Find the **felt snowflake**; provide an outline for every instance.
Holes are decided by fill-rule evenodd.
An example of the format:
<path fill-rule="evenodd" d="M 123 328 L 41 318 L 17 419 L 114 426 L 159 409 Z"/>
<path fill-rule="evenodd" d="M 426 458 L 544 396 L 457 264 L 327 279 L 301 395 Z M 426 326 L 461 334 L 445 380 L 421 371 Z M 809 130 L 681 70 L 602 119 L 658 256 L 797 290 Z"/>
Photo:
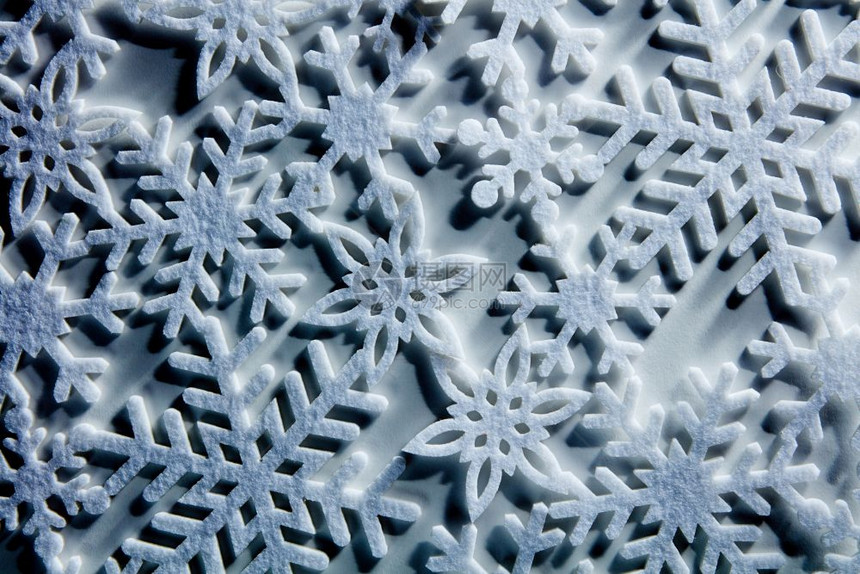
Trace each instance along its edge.
<path fill-rule="evenodd" d="M 469 463 L 465 486 L 468 511 L 473 521 L 482 514 L 497 493 L 503 474 L 512 475 L 518 470 L 531 481 L 550 490 L 566 493 L 572 479 L 568 473 L 563 472 L 552 451 L 542 443 L 549 435 L 547 428 L 567 420 L 588 401 L 590 395 L 583 391 L 560 387 L 537 390 L 537 382 L 528 382 L 531 358 L 527 333 L 522 327 L 502 348 L 496 360 L 493 372 L 485 370 L 479 375 L 460 362 L 438 361 L 435 366 L 436 377 L 444 392 L 455 403 L 447 408 L 451 417 L 437 421 L 422 431 L 404 447 L 405 451 L 424 456 L 446 456 L 458 453 L 460 461 Z M 479 478 L 484 467 L 489 467 L 489 479 L 481 488 Z M 508 374 L 513 363 L 513 375 Z"/>
<path fill-rule="evenodd" d="M 170 572 L 369 570 L 509 574 L 533 572 L 829 570 L 846 574 L 860 572 L 860 432 L 855 432 L 860 370 L 860 328 L 844 318 L 856 296 L 838 273 L 851 260 L 860 203 L 860 161 L 856 156 L 860 45 L 857 0 L 644 0 L 624 5 L 612 0 L 30 0 L 5 3 L 0 28 L 0 173 L 9 203 L 0 213 L 0 521 L 13 555 L 20 539 L 32 545 L 4 569 L 44 569 L 52 574 Z M 479 251 L 520 267 L 487 316 L 455 313 L 487 269 Z M 691 389 L 674 387 L 685 352 L 705 354 L 712 348 L 735 349 L 713 381 L 693 368 Z M 323 269 L 335 285 L 327 292 L 312 293 L 299 270 Z M 739 356 L 737 320 L 765 334 Z M 471 355 L 498 351 L 489 369 L 472 369 Z M 761 361 L 758 375 L 738 376 L 736 362 Z M 316 339 L 334 334 L 346 344 L 342 349 Z M 709 298 L 735 286 L 729 304 Z M 144 342 L 153 320 L 164 333 Z M 579 351 L 595 364 L 575 369 Z M 573 228 L 597 230 L 582 242 Z M 707 322 L 687 320 L 702 306 Z M 151 118 L 113 103 L 146 109 Z"/>
<path fill-rule="evenodd" d="M 403 459 L 394 459 L 371 484 L 359 489 L 348 484 L 368 464 L 365 453 L 352 453 L 332 476 L 323 482 L 313 477 L 334 453 L 308 446 L 304 441 L 314 436 L 337 440 L 355 440 L 360 428 L 354 423 L 328 417 L 335 406 L 377 414 L 386 409 L 386 398 L 352 388 L 362 374 L 363 350 L 357 353 L 335 373 L 321 342 L 313 342 L 307 350 L 322 392 L 311 401 L 300 373 L 292 372 L 282 382 L 293 423 L 283 420 L 278 399 L 264 400 L 261 411 L 254 406 L 275 378 L 273 367 L 263 364 L 249 380 L 241 380 L 236 372 L 265 338 L 265 331 L 257 326 L 231 350 L 216 319 L 207 319 L 202 327 L 210 358 L 175 352 L 169 361 L 174 367 L 214 380 L 217 389 L 190 387 L 182 395 L 187 404 L 219 416 L 226 425 L 198 421 L 194 424 L 203 442 L 204 453 L 193 449 L 181 413 L 171 408 L 162 415 L 167 432 L 167 445 L 156 440 L 142 397 L 133 397 L 128 405 L 132 437 L 82 425 L 73 431 L 72 444 L 79 451 L 96 450 L 121 456 L 125 461 L 104 484 L 108 494 L 115 495 L 148 465 L 163 469 L 143 490 L 145 500 L 156 502 L 185 476 L 201 476 L 180 498 L 174 511 L 157 513 L 152 520 L 152 528 L 184 540 L 175 548 L 143 539 L 127 539 L 121 547 L 128 560 L 122 571 L 135 572 L 145 565 L 153 565 L 164 571 L 184 570 L 192 560 L 199 559 L 207 570 L 222 570 L 224 552 L 239 554 L 259 536 L 265 547 L 254 555 L 250 569 L 290 569 L 292 564 L 322 571 L 328 564 L 328 555 L 293 538 L 287 530 L 313 535 L 317 530 L 307 505 L 310 501 L 319 504 L 334 543 L 343 547 L 350 542 L 350 530 L 343 516 L 346 510 L 357 513 L 373 555 L 381 558 L 387 549 L 380 518 L 414 522 L 420 513 L 417 504 L 387 497 L 384 492 L 403 470 Z M 221 548 L 217 533 L 222 529 L 229 531 L 230 548 Z M 205 516 L 191 519 L 182 512 L 182 507 L 199 508 Z M 118 572 L 118 564 L 111 562 L 108 567 Z"/>
<path fill-rule="evenodd" d="M 554 104 L 548 104 L 539 118 L 540 103 L 537 99 L 528 100 L 528 86 L 522 79 L 509 78 L 503 83 L 501 93 L 510 104 L 499 107 L 499 116 L 517 127 L 516 134 L 508 138 L 496 118 L 489 118 L 484 129 L 477 120 L 466 120 L 459 125 L 458 140 L 465 145 L 480 145 L 479 156 L 484 159 L 500 151 L 508 151 L 508 164 L 500 165 L 489 163 L 483 167 L 483 173 L 492 178 L 475 183 L 471 191 L 472 200 L 480 207 L 490 207 L 498 201 L 500 194 L 507 198 L 513 197 L 515 190 L 515 176 L 521 171 L 529 176 L 529 184 L 521 191 L 520 200 L 525 203 L 535 200 L 532 209 L 533 218 L 542 225 L 548 225 L 558 217 L 558 208 L 549 200 L 561 194 L 561 187 L 549 177 L 551 171 L 557 172 L 564 183 L 571 183 L 576 175 L 585 181 L 594 182 L 603 174 L 603 165 L 595 155 L 582 157 L 582 145 L 570 142 L 560 152 L 553 149 L 554 139 L 573 140 L 580 130 L 569 123 L 571 118 L 568 106 L 563 104 L 560 111 Z M 534 126 L 539 120 L 542 126 L 539 130 Z"/>
<path fill-rule="evenodd" d="M 250 60 L 265 74 L 277 82 L 286 74 L 294 73 L 293 59 L 282 38 L 289 35 L 289 28 L 312 22 L 339 8 L 348 8 L 348 17 L 354 18 L 365 0 L 323 0 L 316 2 L 291 2 L 283 0 L 173 0 L 153 2 L 149 0 L 123 0 L 127 14 L 135 21 L 145 20 L 170 29 L 195 31 L 196 39 L 204 42 L 197 65 L 197 95 L 201 99 L 208 95 L 229 76 L 238 62 L 246 63 Z"/>
<path fill-rule="evenodd" d="M 74 557 L 64 564 L 60 558 L 64 543 L 60 532 L 66 525 L 68 516 L 77 515 L 81 509 L 90 514 L 100 514 L 108 507 L 108 497 L 102 486 L 91 486 L 87 474 L 78 474 L 69 480 L 63 480 L 57 477 L 64 472 L 76 471 L 85 466 L 85 458 L 74 455 L 63 433 L 54 434 L 51 439 L 51 450 L 47 460 L 42 460 L 39 453 L 42 443 L 46 440 L 47 432 L 44 428 L 33 428 L 33 414 L 25 407 L 15 407 L 4 416 L 5 429 L 12 434 L 3 440 L 3 445 L 12 456 L 5 454 L 0 459 L 0 483 L 11 485 L 11 494 L 0 496 L 0 519 L 8 530 L 17 528 L 20 524 L 25 535 L 35 535 L 34 549 L 50 573 L 72 574 L 78 571 L 81 563 L 80 558 Z M 50 503 L 52 498 L 61 501 L 66 515 Z M 21 510 L 26 507 L 30 507 L 26 514 Z"/>
<path fill-rule="evenodd" d="M 722 457 L 711 454 L 710 449 L 731 443 L 740 437 L 745 429 L 740 422 L 726 422 L 728 413 L 744 408 L 757 398 L 758 393 L 752 389 L 730 392 L 738 369 L 729 362 L 722 367 L 717 383 L 713 386 L 699 369 L 692 369 L 690 377 L 704 406 L 700 414 L 687 402 L 678 402 L 678 413 L 683 430 L 692 439 L 689 447 L 683 447 L 679 441 L 680 435 L 673 437 L 666 452 L 659 443 L 664 430 L 665 411 L 659 404 L 651 408 L 647 424 L 643 427 L 633 415 L 641 384 L 636 378 L 629 379 L 625 396 L 619 398 L 604 382 L 597 385 L 595 395 L 606 413 L 585 416 L 585 428 L 620 428 L 628 436 L 626 440 L 609 442 L 604 451 L 611 457 L 634 462 L 634 474 L 642 486 L 633 487 L 609 467 L 598 466 L 593 473 L 607 493 L 599 495 L 581 483 L 574 488 L 576 499 L 549 505 L 552 518 L 578 518 L 570 540 L 579 545 L 600 514 L 611 513 L 612 518 L 604 528 L 605 535 L 611 539 L 618 537 L 636 507 L 648 507 L 642 522 L 646 524 L 659 523 L 656 534 L 634 539 L 625 543 L 620 555 L 626 558 L 646 558 L 646 570 L 658 571 L 665 565 L 675 572 L 689 572 L 690 568 L 675 542 L 676 533 L 692 544 L 701 530 L 707 537 L 697 555 L 701 572 L 714 572 L 722 556 L 732 567 L 741 571 L 779 568 L 783 558 L 777 553 L 746 552 L 746 544 L 760 538 L 761 530 L 753 524 L 732 524 L 719 519 L 733 509 L 724 496 L 737 497 L 761 517 L 770 514 L 771 506 L 761 493 L 770 489 L 790 504 L 798 505 L 805 501 L 794 485 L 814 480 L 819 474 L 815 465 L 776 465 L 755 469 L 762 456 L 762 448 L 755 441 L 747 444 L 736 463 L 728 469 Z"/>
<path fill-rule="evenodd" d="M 30 7 L 19 20 L 0 22 L 0 38 L 4 39 L 0 47 L 0 64 L 6 64 L 17 52 L 25 64 L 33 66 L 38 61 L 38 49 L 36 39 L 36 28 L 46 19 L 56 22 L 65 21 L 72 34 L 72 39 L 51 58 L 59 65 L 67 67 L 68 71 L 73 72 L 78 61 L 83 60 L 96 78 L 105 72 L 99 57 L 99 53 L 105 54 L 118 50 L 116 41 L 92 33 L 83 13 L 93 7 L 93 0 L 30 0 Z"/>
<path fill-rule="evenodd" d="M 570 104 L 573 116 L 615 126 L 615 131 L 596 155 L 607 164 L 638 134 L 654 134 L 651 140 L 636 157 L 635 166 L 643 170 L 649 168 L 678 141 L 690 145 L 671 165 L 672 172 L 691 175 L 689 184 L 666 178 L 648 181 L 642 194 L 670 209 L 624 206 L 614 214 L 621 226 L 617 234 L 607 226 L 601 234 L 607 249 L 636 269 L 642 268 L 662 250 L 666 249 L 678 278 L 685 281 L 693 275 L 692 261 L 682 229 L 689 224 L 699 247 L 707 252 L 717 247 L 717 230 L 709 200 L 717 194 L 729 220 L 749 205 L 754 213 L 727 247 L 730 255 L 738 258 L 761 239 L 767 250 L 737 284 L 738 293 L 748 294 L 773 272 L 789 304 L 825 309 L 836 300 L 803 289 L 799 268 L 808 268 L 812 284 L 820 288 L 836 261 L 832 256 L 791 242 L 793 234 L 814 235 L 821 230 L 821 220 L 807 213 L 784 208 L 785 199 L 806 203 L 812 193 L 826 213 L 834 213 L 842 207 L 835 182 L 846 181 L 856 191 L 860 176 L 857 162 L 842 155 L 856 134 L 856 125 L 846 121 L 819 145 L 808 145 L 826 122 L 803 112 L 813 108 L 837 114 L 849 106 L 852 98 L 844 91 L 860 82 L 860 66 L 846 58 L 860 39 L 860 23 L 853 21 L 828 43 L 816 13 L 807 10 L 800 20 L 800 28 L 812 60 L 802 67 L 794 43 L 784 39 L 773 52 L 776 69 L 763 68 L 748 87 L 739 78 L 762 50 L 763 38 L 756 33 L 740 44 L 730 38 L 755 8 L 755 0 L 740 1 L 721 19 L 712 0 L 691 1 L 693 23 L 663 21 L 657 29 L 661 39 L 702 50 L 706 57 L 677 56 L 672 64 L 675 73 L 697 85 L 714 86 L 716 94 L 690 87 L 683 92 L 693 117 L 684 113 L 671 81 L 661 77 L 652 84 L 657 111 L 646 109 L 630 68 L 622 68 L 617 77 L 622 104 L 586 100 L 574 95 Z M 833 88 L 827 78 L 841 80 Z M 800 177 L 812 173 L 809 184 Z"/>
<path fill-rule="evenodd" d="M 411 48 L 402 54 L 400 42 L 384 41 L 384 53 L 388 67 L 387 77 L 374 89 L 366 83 L 356 86 L 347 66 L 359 47 L 359 37 L 350 35 L 342 46 L 331 27 L 324 27 L 319 34 L 323 51 L 311 50 L 304 55 L 308 64 L 330 71 L 335 80 L 339 93 L 327 96 L 328 108 L 308 108 L 300 100 L 294 82 L 281 87 L 283 102 L 265 101 L 260 108 L 268 116 L 283 118 L 280 127 L 286 134 L 302 121 L 325 126 L 321 137 L 332 144 L 316 162 L 292 162 L 286 170 L 296 180 L 292 193 L 299 197 L 335 194 L 330 171 L 344 156 L 354 163 L 363 160 L 371 179 L 358 200 L 359 208 L 366 210 L 377 200 L 387 218 L 392 219 L 396 216 L 398 201 L 408 199 L 415 191 L 410 182 L 388 174 L 383 161 L 383 153 L 392 148 L 392 138 L 413 139 L 429 162 L 437 162 L 441 156 L 434 144 L 449 141 L 453 135 L 452 131 L 436 126 L 446 113 L 445 106 L 437 106 L 417 124 L 396 119 L 397 108 L 389 102 L 400 87 L 409 84 L 418 85 L 428 82 L 432 76 L 425 71 L 416 70 L 415 66 L 428 50 L 419 31 Z M 305 222 L 319 232 L 319 223 L 312 219 Z"/>
<path fill-rule="evenodd" d="M 492 12 L 505 14 L 501 27 L 494 38 L 474 44 L 469 48 L 467 55 L 474 59 L 488 59 L 482 77 L 483 84 L 495 85 L 503 69 L 507 69 L 514 76 L 521 75 L 526 67 L 514 46 L 517 33 L 523 25 L 533 29 L 540 21 L 550 29 L 555 45 L 551 61 L 551 69 L 557 74 L 564 73 L 571 60 L 576 69 L 587 74 L 594 70 L 595 61 L 589 50 L 603 38 L 603 32 L 594 28 L 573 28 L 556 8 L 567 4 L 567 0 L 536 0 L 524 2 L 519 0 L 493 0 Z M 430 0 L 430 4 L 446 1 L 447 5 L 441 16 L 443 23 L 451 23 L 456 20 L 468 0 Z"/>
<path fill-rule="evenodd" d="M 820 440 L 823 435 L 821 412 L 826 405 L 835 400 L 859 402 L 860 398 L 860 328 L 856 325 L 846 328 L 836 313 L 831 312 L 825 317 L 827 335 L 817 338 L 815 348 L 806 348 L 794 345 L 784 325 L 775 322 L 767 329 L 770 340 L 759 340 L 749 343 L 748 350 L 754 355 L 769 358 L 761 370 L 762 376 L 770 378 L 777 377 L 790 364 L 806 365 L 812 369 L 807 382 L 812 384 L 812 393 L 800 400 L 782 400 L 775 407 L 776 413 L 788 421 L 779 435 L 784 442 L 784 456 L 789 458 L 796 448 L 799 435 L 804 432 L 814 441 Z"/>
<path fill-rule="evenodd" d="M 517 273 L 512 280 L 518 291 L 503 291 L 498 296 L 499 303 L 518 307 L 511 318 L 516 323 L 521 323 L 539 307 L 555 309 L 555 317 L 562 325 L 555 338 L 531 343 L 532 352 L 545 355 L 539 366 L 540 376 L 547 376 L 557 364 L 567 373 L 572 372 L 574 365 L 568 347 L 577 331 L 585 335 L 594 332 L 603 344 L 604 349 L 597 365 L 600 374 L 606 374 L 612 366 L 617 365 L 623 373 L 632 374 L 630 356 L 642 353 L 642 346 L 637 343 L 618 340 L 611 327 L 611 323 L 618 319 L 618 309 L 635 309 L 652 328 L 660 322 L 660 316 L 655 309 L 672 307 L 675 297 L 655 292 L 660 284 L 658 276 L 651 277 L 636 293 L 617 293 L 618 282 L 609 277 L 616 262 L 610 257 L 605 258 L 595 271 L 587 264 L 578 269 L 566 250 L 573 240 L 573 228 L 567 228 L 563 233 L 555 237 L 547 244 L 534 245 L 531 250 L 537 256 L 549 258 L 562 270 L 562 276 L 554 281 L 555 291 L 539 292 L 525 275 Z"/>
<path fill-rule="evenodd" d="M 248 224 L 258 220 L 280 239 L 288 240 L 292 229 L 278 217 L 286 213 L 304 211 L 309 205 L 297 205 L 293 198 L 280 197 L 281 177 L 277 174 L 270 176 L 250 204 L 248 189 L 234 189 L 234 180 L 260 171 L 266 163 L 264 156 L 245 157 L 245 148 L 271 138 L 271 130 L 267 126 L 253 127 L 257 106 L 252 102 L 246 102 L 235 121 L 224 108 L 216 108 L 215 117 L 230 142 L 225 151 L 211 137 L 203 140 L 202 149 L 218 173 L 214 182 L 203 172 L 194 184 L 189 178 L 194 148 L 187 142 L 181 144 L 172 159 L 169 152 L 171 121 L 166 117 L 159 122 L 153 137 L 137 125 L 133 132 L 139 151 L 122 151 L 118 157 L 120 163 L 155 167 L 159 175 L 144 175 L 138 182 L 142 190 L 163 192 L 158 199 L 176 216 L 166 219 L 141 198 L 133 199 L 129 207 L 141 223 L 131 223 L 124 217 L 113 217 L 110 228 L 90 231 L 86 241 L 91 245 L 112 245 L 106 264 L 109 269 L 117 269 L 134 242 L 145 242 L 137 258 L 144 264 L 152 264 L 163 242 L 170 236 L 177 236 L 173 249 L 183 260 L 160 268 L 154 279 L 172 291 L 146 302 L 143 310 L 148 313 L 167 312 L 164 334 L 175 337 L 184 319 L 188 318 L 192 325 L 200 325 L 203 315 L 192 295 L 198 290 L 209 302 L 217 301 L 221 293 L 206 267 L 206 262 L 211 261 L 220 266 L 228 253 L 232 263 L 228 293 L 237 298 L 248 289 L 245 283 L 253 283 L 254 294 L 249 316 L 255 322 L 261 321 L 268 303 L 288 317 L 295 308 L 283 291 L 299 287 L 306 280 L 301 274 L 282 274 L 271 272 L 267 266 L 279 262 L 285 254 L 277 248 L 259 248 L 247 242 L 257 235 Z M 170 200 L 174 193 L 178 195 L 178 200 Z"/>
<path fill-rule="evenodd" d="M 55 401 L 66 401 L 73 387 L 88 403 L 97 400 L 101 392 L 89 376 L 104 372 L 109 364 L 102 358 L 76 358 L 63 342 L 61 337 L 70 331 L 67 319 L 90 316 L 111 333 L 120 333 L 124 324 L 114 313 L 137 306 L 138 296 L 133 293 L 118 295 L 111 293 L 118 278 L 112 273 L 104 274 L 94 290 L 88 297 L 75 300 L 64 300 L 64 288 L 51 285 L 62 262 L 79 257 L 86 253 L 86 246 L 83 242 L 70 240 L 78 221 L 74 215 L 66 214 L 53 234 L 45 222 L 38 222 L 33 228 L 44 255 L 35 278 L 24 272 L 14 278 L 0 265 L 0 343 L 4 348 L 0 365 L 0 395 L 12 397 L 16 404 L 27 406 L 29 399 L 27 392 L 13 374 L 23 352 L 34 358 L 44 350 L 57 365 L 58 369 L 53 395 Z"/>
<path fill-rule="evenodd" d="M 38 87 L 31 85 L 24 89 L 7 77 L 0 75 L 0 160 L 4 177 L 12 182 L 9 198 L 10 221 L 13 232 L 18 233 L 31 223 L 45 202 L 48 192 L 63 191 L 92 206 L 104 217 L 110 217 L 113 206 L 110 192 L 101 171 L 92 161 L 99 145 L 124 131 L 136 113 L 116 106 L 86 107 L 83 100 L 75 99 L 77 84 L 76 63 L 64 67 L 64 57 L 82 57 L 75 43 L 69 43 L 50 61 Z"/>
<path fill-rule="evenodd" d="M 366 375 L 370 383 L 376 382 L 391 366 L 401 341 L 408 343 L 415 337 L 428 351 L 441 355 L 459 355 L 461 351 L 454 327 L 440 309 L 444 296 L 471 281 L 480 258 L 464 255 L 449 255 L 432 259 L 422 250 L 425 221 L 419 197 L 414 195 L 400 211 L 390 230 L 387 241 L 381 238 L 372 243 L 355 231 L 342 225 L 326 224 L 325 231 L 328 242 L 337 259 L 346 270 L 343 280 L 344 285 L 320 299 L 306 313 L 303 320 L 313 325 L 333 327 L 353 324 L 356 330 L 364 333 L 363 349 L 369 351 L 364 355 Z M 384 348 L 378 360 L 372 351 L 378 347 Z"/>

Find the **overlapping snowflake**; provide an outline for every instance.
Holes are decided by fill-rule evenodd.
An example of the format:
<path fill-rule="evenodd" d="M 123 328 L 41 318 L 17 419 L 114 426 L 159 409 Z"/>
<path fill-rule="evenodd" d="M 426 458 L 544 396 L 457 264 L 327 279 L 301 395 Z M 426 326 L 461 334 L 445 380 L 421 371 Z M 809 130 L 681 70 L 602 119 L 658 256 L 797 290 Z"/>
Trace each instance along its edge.
<path fill-rule="evenodd" d="M 179 0 L 31 0 L 9 3 L 0 30 L 0 167 L 4 184 L 0 263 L 0 517 L 4 533 L 20 533 L 29 547 L 1 568 L 55 572 L 285 572 L 334 568 L 342 547 L 353 545 L 380 571 L 484 572 L 573 571 L 860 571 L 860 527 L 856 465 L 860 439 L 844 434 L 860 420 L 860 328 L 844 319 L 847 302 L 858 301 L 838 264 L 850 249 L 831 250 L 824 231 L 843 221 L 839 243 L 854 248 L 860 204 L 860 128 L 851 121 L 860 103 L 860 25 L 856 0 L 795 2 L 755 0 L 629 0 L 643 23 L 656 24 L 649 43 L 672 58 L 667 74 L 655 76 L 595 53 L 607 33 L 575 20 L 574 3 L 599 21 L 622 8 L 612 0 Z M 693 385 L 671 404 L 651 399 L 649 388 L 675 383 L 637 375 L 636 361 L 653 330 L 690 295 L 682 288 L 704 272 L 713 252 L 747 267 L 733 288 L 740 298 L 761 290 L 774 322 L 737 357 L 714 357 L 720 371 L 665 374 Z M 481 278 L 484 253 L 430 253 L 427 229 L 449 223 L 424 212 L 430 194 L 466 198 L 456 208 L 482 216 L 504 206 L 523 219 L 521 266 L 494 294 L 493 313 L 511 313 L 493 362 L 480 365 L 468 351 L 470 340 L 446 305 Z M 132 35 L 181 37 L 192 49 L 193 105 L 211 112 L 198 137 L 174 109 L 154 118 L 124 107 L 88 105 L 126 41 Z M 489 97 L 467 117 L 449 121 L 445 104 L 409 114 L 397 107 L 406 97 L 457 79 L 432 59 L 462 17 L 478 23 L 459 65 Z M 163 337 L 148 348 L 182 392 L 168 407 L 103 375 L 128 358 L 109 344 L 154 321 Z M 391 437 L 396 453 L 359 441 L 363 430 L 384 417 L 408 419 L 379 388 L 407 354 L 417 369 L 396 384 L 432 398 L 436 420 L 412 434 Z M 633 203 L 619 206 L 592 238 L 575 236 L 578 214 L 566 197 L 618 185 L 641 186 Z M 437 466 L 453 477 L 447 501 L 398 494 L 397 485 Z M 289 258 L 308 245 L 336 283 L 326 294 L 310 290 L 307 264 Z M 457 165 L 474 173 L 446 189 L 429 189 L 420 174 Z M 790 34 L 778 39 L 752 30 L 764 13 L 795 15 Z M 592 97 L 583 81 L 599 68 L 613 72 L 604 97 Z M 98 525 L 130 510 L 142 528 L 105 533 Z M 239 107 L 214 105 L 234 80 L 252 94 Z M 811 463 L 810 451 L 827 442 L 853 447 Z M 536 44 L 546 61 L 541 85 L 528 67 Z M 281 346 L 266 344 L 273 337 L 301 355 L 281 373 Z M 279 146 L 290 139 L 312 139 L 307 157 Z M 416 543 L 409 531 L 427 533 L 415 551 L 388 553 L 391 546 Z M 342 334 L 347 358 L 330 351 Z"/>

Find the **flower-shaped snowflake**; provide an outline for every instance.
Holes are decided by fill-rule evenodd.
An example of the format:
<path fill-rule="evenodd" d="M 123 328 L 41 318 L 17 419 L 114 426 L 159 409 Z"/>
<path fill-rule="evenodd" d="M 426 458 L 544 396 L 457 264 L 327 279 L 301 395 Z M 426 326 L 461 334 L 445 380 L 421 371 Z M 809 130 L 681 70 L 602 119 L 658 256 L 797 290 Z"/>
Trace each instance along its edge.
<path fill-rule="evenodd" d="M 304 321 L 318 326 L 331 327 L 355 323 L 358 330 L 365 332 L 364 349 L 375 349 L 380 337 L 384 337 L 384 351 L 378 363 L 374 363 L 373 353 L 366 353 L 368 381 L 375 381 L 391 366 L 400 341 L 409 342 L 414 335 L 431 352 L 446 355 L 459 354 L 451 323 L 440 310 L 445 295 L 468 283 L 474 274 L 479 258 L 463 255 L 452 255 L 431 259 L 421 249 L 424 231 L 424 219 L 420 201 L 417 195 L 404 206 L 392 227 L 387 241 L 379 237 L 374 245 L 360 234 L 348 228 L 333 224 L 326 225 L 326 235 L 336 257 L 347 270 L 343 280 L 344 286 L 323 297 L 305 314 Z M 428 329 L 425 322 L 435 325 L 436 329 Z M 444 271 L 438 278 L 433 271 Z"/>
<path fill-rule="evenodd" d="M 424 456 L 445 456 L 460 452 L 460 461 L 469 463 L 466 481 L 466 498 L 470 516 L 473 521 L 485 510 L 497 493 L 503 474 L 512 475 L 518 469 L 529 479 L 542 487 L 559 492 L 567 492 L 570 482 L 569 474 L 562 471 L 554 455 L 542 442 L 550 436 L 547 428 L 567 420 L 589 400 L 589 392 L 564 388 L 537 389 L 537 383 L 527 381 L 531 364 L 528 337 L 525 329 L 521 328 L 503 347 L 496 361 L 493 372 L 486 370 L 479 376 L 460 363 L 454 368 L 465 384 L 466 392 L 458 386 L 444 368 L 437 368 L 437 376 L 444 391 L 455 403 L 447 408 L 452 417 L 435 422 L 422 431 L 405 447 L 405 451 Z M 485 466 L 489 466 L 489 480 L 481 489 L 479 478 Z M 513 377 L 508 376 L 509 365 L 516 352 Z"/>
<path fill-rule="evenodd" d="M 277 81 L 294 74 L 292 57 L 282 38 L 289 35 L 289 26 L 305 24 L 338 7 L 350 6 L 350 17 L 356 16 L 361 0 L 322 0 L 318 2 L 286 2 L 282 0 L 171 0 L 153 3 L 130 0 L 126 2 L 128 15 L 136 20 L 144 19 L 173 30 L 195 30 L 197 40 L 205 42 L 200 54 L 197 67 L 197 90 L 199 99 L 207 96 L 230 75 L 237 61 L 245 64 L 251 59 L 263 73 Z M 138 4 L 148 4 L 142 10 Z"/>
<path fill-rule="evenodd" d="M 102 213 L 108 212 L 112 205 L 109 190 L 100 171 L 90 160 L 96 152 L 93 146 L 117 135 L 125 129 L 133 113 L 114 107 L 98 107 L 85 109 L 82 100 L 73 100 L 71 90 L 66 88 L 57 96 L 31 85 L 25 90 L 4 76 L 0 76 L 0 92 L 4 93 L 0 101 L 0 148 L 6 148 L 0 155 L 0 161 L 5 177 L 13 181 L 10 196 L 10 218 L 13 231 L 17 234 L 32 222 L 45 200 L 48 190 L 57 191 L 61 186 L 75 197 L 94 206 Z"/>

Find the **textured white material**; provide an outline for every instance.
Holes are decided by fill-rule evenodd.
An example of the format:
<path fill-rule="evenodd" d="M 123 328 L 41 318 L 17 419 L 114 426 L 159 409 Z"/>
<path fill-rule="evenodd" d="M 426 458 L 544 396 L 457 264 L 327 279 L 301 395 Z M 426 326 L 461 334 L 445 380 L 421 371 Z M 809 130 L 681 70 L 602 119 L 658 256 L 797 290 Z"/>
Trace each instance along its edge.
<path fill-rule="evenodd" d="M 860 251 L 860 25 L 856 0 L 260 0 L 32 0 L 3 4 L 0 19 L 0 238 L 0 510 L 3 572 L 454 572 L 458 573 L 860 571 Z"/>

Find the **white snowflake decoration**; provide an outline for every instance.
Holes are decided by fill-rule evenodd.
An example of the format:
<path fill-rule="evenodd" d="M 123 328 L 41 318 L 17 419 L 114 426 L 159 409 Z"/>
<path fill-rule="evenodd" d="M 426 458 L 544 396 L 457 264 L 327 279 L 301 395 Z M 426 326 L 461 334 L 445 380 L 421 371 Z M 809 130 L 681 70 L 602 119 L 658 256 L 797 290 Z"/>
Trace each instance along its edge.
<path fill-rule="evenodd" d="M 6 201 L 0 219 L 0 515 L 4 535 L 20 532 L 27 544 L 8 543 L 3 569 L 69 574 L 159 572 L 428 571 L 479 574 L 629 571 L 825 571 L 852 574 L 860 570 L 860 332 L 850 280 L 860 205 L 860 161 L 857 157 L 860 27 L 857 0 L 772 1 L 740 0 L 492 0 L 32 0 L 4 5 L 0 25 L 0 170 Z M 174 81 L 166 62 L 175 60 L 194 85 L 181 112 L 149 100 L 151 84 Z M 697 367 L 684 374 L 696 357 L 724 362 L 711 380 Z M 488 304 L 489 313 L 458 314 L 460 299 Z M 503 283 L 484 281 L 488 266 L 504 262 Z M 334 284 L 328 294 L 317 280 L 326 273 Z M 730 300 L 706 301 L 725 286 Z M 134 68 L 148 57 L 159 66 Z"/>

